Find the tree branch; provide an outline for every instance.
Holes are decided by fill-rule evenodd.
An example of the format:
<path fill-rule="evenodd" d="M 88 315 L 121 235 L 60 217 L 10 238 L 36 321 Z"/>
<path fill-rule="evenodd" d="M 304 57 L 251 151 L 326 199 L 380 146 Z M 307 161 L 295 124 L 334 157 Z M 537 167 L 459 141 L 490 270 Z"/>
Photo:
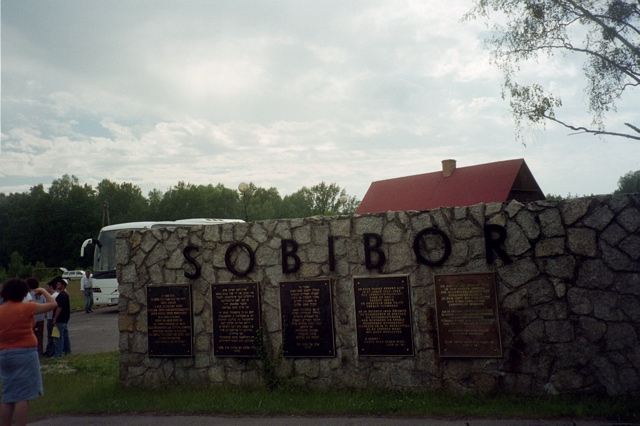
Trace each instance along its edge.
<path fill-rule="evenodd" d="M 640 128 L 637 127 L 629 123 L 623 123 L 627 126 L 639 133 L 640 133 Z"/>
<path fill-rule="evenodd" d="M 610 30 L 612 28 L 596 17 L 596 16 L 573 0 L 565 0 L 575 8 L 583 13 L 585 17 L 586 17 L 606 30 Z M 613 33 L 614 37 L 617 39 L 630 49 L 636 56 L 640 57 L 640 48 L 639 48 L 631 43 L 614 30 Z"/>
<path fill-rule="evenodd" d="M 628 67 L 622 66 L 604 55 L 589 49 L 574 47 L 571 43 L 566 43 L 563 45 L 539 45 L 532 49 L 514 49 L 506 55 L 530 53 L 537 50 L 552 49 L 556 49 L 560 50 L 562 49 L 585 54 L 596 57 L 606 62 L 619 70 L 640 85 L 640 75 Z"/>
<path fill-rule="evenodd" d="M 609 20 L 619 24 L 627 28 L 629 28 L 635 32 L 640 35 L 640 29 L 637 28 L 633 25 L 627 22 L 617 19 L 614 18 L 610 16 L 602 15 L 593 15 L 599 18 Z"/>
<path fill-rule="evenodd" d="M 585 127 L 577 127 L 566 123 L 553 117 L 543 114 L 544 118 L 548 119 L 561 125 L 572 130 L 579 132 L 578 134 L 585 133 L 596 135 L 603 135 L 616 136 L 623 137 L 640 141 L 640 136 L 636 136 L 631 134 L 622 133 L 599 130 L 589 129 Z M 634 130 L 640 133 L 640 129 L 628 123 L 624 124 L 630 127 Z"/>

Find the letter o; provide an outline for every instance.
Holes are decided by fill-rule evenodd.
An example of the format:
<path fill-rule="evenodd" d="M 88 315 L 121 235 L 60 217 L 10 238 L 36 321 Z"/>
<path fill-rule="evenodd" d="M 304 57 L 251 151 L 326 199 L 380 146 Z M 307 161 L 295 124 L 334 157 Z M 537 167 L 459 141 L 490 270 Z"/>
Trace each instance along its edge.
<path fill-rule="evenodd" d="M 228 270 L 237 276 L 244 276 L 248 274 L 253 268 L 255 264 L 255 255 L 253 251 L 250 246 L 245 243 L 241 242 L 235 242 L 229 246 L 225 253 L 225 264 Z M 249 256 L 249 265 L 247 269 L 243 271 L 238 271 L 235 267 L 231 262 L 231 253 L 238 247 L 244 248 L 247 252 Z"/>
<path fill-rule="evenodd" d="M 413 249 L 417 259 L 419 262 L 428 266 L 440 266 L 447 260 L 451 253 L 451 243 L 447 235 L 442 231 L 434 227 L 430 227 L 422 230 L 416 236 L 413 243 Z M 423 256 L 420 250 L 420 242 L 422 237 L 427 235 L 436 235 L 442 238 L 444 245 L 444 252 L 440 259 L 436 261 L 431 261 Z"/>

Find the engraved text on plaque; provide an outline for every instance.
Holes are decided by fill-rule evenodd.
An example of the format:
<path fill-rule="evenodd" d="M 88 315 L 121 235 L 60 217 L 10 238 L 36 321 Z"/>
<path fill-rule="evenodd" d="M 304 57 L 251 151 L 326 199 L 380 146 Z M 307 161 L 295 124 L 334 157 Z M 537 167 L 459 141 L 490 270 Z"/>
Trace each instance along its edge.
<path fill-rule="evenodd" d="M 147 286 L 147 293 L 148 350 L 149 357 L 188 357 L 193 356 L 192 321 L 191 298 L 189 285 L 165 285 L 161 286 Z"/>
<path fill-rule="evenodd" d="M 214 356 L 252 357 L 256 355 L 257 339 L 259 338 L 260 320 L 260 308 L 258 283 L 253 282 L 213 284 L 212 291 Z"/>
<path fill-rule="evenodd" d="M 436 300 L 439 352 L 441 357 L 502 357 L 502 352 L 496 294 L 495 274 L 491 273 L 480 273 L 476 274 L 435 275 L 435 294 Z"/>
<path fill-rule="evenodd" d="M 354 278 L 354 286 L 358 352 L 359 356 L 413 356 L 414 352 L 413 347 L 411 308 L 409 293 L 409 281 L 408 276 L 383 276 L 375 277 Z"/>
<path fill-rule="evenodd" d="M 331 284 L 329 279 L 287 282 L 280 282 L 281 315 L 283 335 L 283 352 L 285 357 L 331 357 L 335 356 L 331 290 Z"/>

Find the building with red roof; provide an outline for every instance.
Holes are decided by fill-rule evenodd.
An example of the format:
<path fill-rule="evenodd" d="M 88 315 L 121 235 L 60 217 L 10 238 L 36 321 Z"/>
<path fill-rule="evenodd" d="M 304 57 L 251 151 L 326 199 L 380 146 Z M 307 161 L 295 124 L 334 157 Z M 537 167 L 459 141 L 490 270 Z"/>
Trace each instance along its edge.
<path fill-rule="evenodd" d="M 441 171 L 378 181 L 372 183 L 355 213 L 360 214 L 390 211 L 427 210 L 443 207 L 468 206 L 481 203 L 502 202 L 515 199 L 524 203 L 546 199 L 523 158 L 457 168 L 455 159 L 442 160 L 443 167 Z"/>

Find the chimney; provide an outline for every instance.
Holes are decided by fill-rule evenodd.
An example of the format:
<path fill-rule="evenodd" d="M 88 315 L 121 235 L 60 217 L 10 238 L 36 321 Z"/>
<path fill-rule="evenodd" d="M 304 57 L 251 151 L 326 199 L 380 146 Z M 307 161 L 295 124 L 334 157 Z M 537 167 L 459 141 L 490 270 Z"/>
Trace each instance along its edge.
<path fill-rule="evenodd" d="M 456 160 L 454 159 L 445 159 L 447 160 L 442 160 L 442 167 L 443 177 L 446 178 L 451 176 L 455 170 L 456 168 Z"/>

